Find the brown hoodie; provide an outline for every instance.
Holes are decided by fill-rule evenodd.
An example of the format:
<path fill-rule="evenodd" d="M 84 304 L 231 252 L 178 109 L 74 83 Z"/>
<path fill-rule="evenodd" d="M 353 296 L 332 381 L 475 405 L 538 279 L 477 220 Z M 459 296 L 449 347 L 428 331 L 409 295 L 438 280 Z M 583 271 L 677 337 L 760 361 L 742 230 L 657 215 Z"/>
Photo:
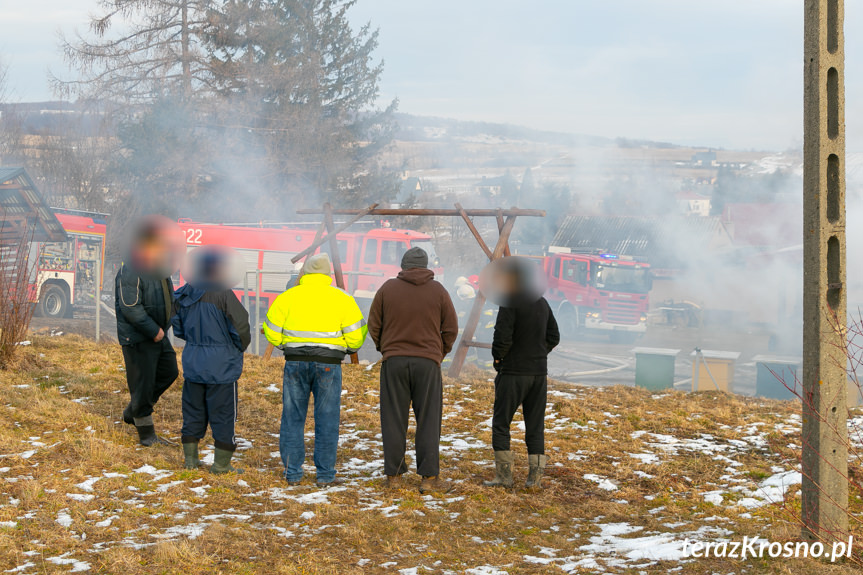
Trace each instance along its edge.
<path fill-rule="evenodd" d="M 428 358 L 440 363 L 451 350 L 458 333 L 458 319 L 448 292 L 439 282 L 435 281 L 433 271 L 423 268 L 415 268 L 401 271 L 396 278 L 386 281 L 376 293 L 368 316 L 368 328 L 377 350 L 383 354 L 383 360 L 397 356 L 404 356 Z"/>

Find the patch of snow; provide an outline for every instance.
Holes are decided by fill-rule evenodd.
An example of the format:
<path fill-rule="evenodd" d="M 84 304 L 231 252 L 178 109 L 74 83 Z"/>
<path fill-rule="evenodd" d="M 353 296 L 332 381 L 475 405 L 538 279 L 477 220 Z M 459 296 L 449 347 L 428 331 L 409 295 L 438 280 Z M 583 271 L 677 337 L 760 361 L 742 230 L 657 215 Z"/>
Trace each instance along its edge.
<path fill-rule="evenodd" d="M 95 499 L 95 495 L 91 494 L 66 493 L 67 497 L 76 501 L 84 502 L 91 501 Z"/>
<path fill-rule="evenodd" d="M 485 565 L 465 570 L 465 575 L 508 575 L 508 572 L 492 566 Z"/>
<path fill-rule="evenodd" d="M 44 559 L 57 565 L 72 565 L 70 572 L 82 572 L 91 570 L 91 565 L 86 562 L 77 560 L 71 557 L 70 558 L 71 552 L 67 552 L 59 556 Z"/>
<path fill-rule="evenodd" d="M 103 478 L 99 477 L 92 477 L 74 486 L 84 491 L 90 492 L 94 491 L 93 485 L 97 482 Z"/>
<path fill-rule="evenodd" d="M 153 476 L 153 479 L 157 481 L 171 476 L 175 472 L 168 470 L 162 470 L 158 469 L 151 465 L 147 464 L 137 469 L 132 470 L 137 473 L 147 474 Z"/>
<path fill-rule="evenodd" d="M 643 464 L 659 464 L 659 458 L 657 455 L 650 453 L 629 453 L 628 455 L 633 458 L 639 460 Z"/>
<path fill-rule="evenodd" d="M 618 489 L 618 486 L 609 479 L 600 476 L 595 474 L 584 474 L 584 479 L 591 481 L 597 484 L 599 488 L 608 491 L 614 491 Z"/>
<path fill-rule="evenodd" d="M 67 510 L 63 510 L 57 513 L 57 517 L 55 521 L 60 525 L 67 528 L 72 525 L 72 517 L 68 514 Z"/>

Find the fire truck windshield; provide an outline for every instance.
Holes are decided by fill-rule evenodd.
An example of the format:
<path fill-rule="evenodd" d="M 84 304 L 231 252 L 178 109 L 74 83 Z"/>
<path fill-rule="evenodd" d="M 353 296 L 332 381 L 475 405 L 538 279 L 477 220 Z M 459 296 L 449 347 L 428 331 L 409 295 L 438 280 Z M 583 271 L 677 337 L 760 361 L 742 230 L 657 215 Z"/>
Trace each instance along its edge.
<path fill-rule="evenodd" d="M 424 250 L 428 254 L 429 262 L 429 266 L 433 268 L 440 266 L 440 261 L 436 254 L 434 247 L 431 241 L 427 240 L 413 240 L 411 243 L 411 247 L 418 247 Z"/>
<path fill-rule="evenodd" d="M 639 268 L 632 266 L 607 266 L 600 265 L 592 267 L 594 271 L 593 278 L 593 283 L 595 287 L 606 290 L 633 293 L 648 293 L 651 288 L 651 279 L 649 269 Z"/>

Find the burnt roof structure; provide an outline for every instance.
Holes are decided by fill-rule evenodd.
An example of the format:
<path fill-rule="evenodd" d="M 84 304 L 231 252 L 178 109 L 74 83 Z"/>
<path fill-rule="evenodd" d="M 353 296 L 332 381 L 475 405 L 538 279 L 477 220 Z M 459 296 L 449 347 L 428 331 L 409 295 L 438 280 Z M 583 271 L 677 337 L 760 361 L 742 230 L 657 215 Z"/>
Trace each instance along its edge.
<path fill-rule="evenodd" d="M 66 232 L 53 212 L 40 195 L 36 186 L 24 168 L 20 167 L 0 167 L 0 246 L 20 242 L 23 237 L 33 241 L 63 241 L 67 239 Z"/>
<path fill-rule="evenodd" d="M 568 248 L 574 251 L 600 251 L 642 258 L 649 262 L 652 267 L 662 269 L 686 269 L 691 260 L 703 258 L 705 250 L 715 254 L 732 250 L 732 238 L 719 217 L 643 216 L 567 216 L 550 244 L 556 247 Z"/>

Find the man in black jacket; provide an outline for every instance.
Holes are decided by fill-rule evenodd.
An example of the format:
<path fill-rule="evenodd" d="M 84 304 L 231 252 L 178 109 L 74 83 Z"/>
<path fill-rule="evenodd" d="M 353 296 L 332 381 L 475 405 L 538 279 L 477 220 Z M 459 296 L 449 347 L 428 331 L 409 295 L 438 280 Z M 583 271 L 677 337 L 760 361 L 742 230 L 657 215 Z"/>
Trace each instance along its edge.
<path fill-rule="evenodd" d="M 118 338 L 122 348 L 126 369 L 127 383 L 131 400 L 123 412 L 123 421 L 136 426 L 141 445 L 172 444 L 156 434 L 152 416 L 156 402 L 178 377 L 176 353 L 165 335 L 170 326 L 174 290 L 171 278 L 158 275 L 161 266 L 158 261 L 164 248 L 158 226 L 143 226 L 136 234 L 129 256 L 130 261 L 122 264 L 115 278 L 115 304 Z"/>
<path fill-rule="evenodd" d="M 513 483 L 513 455 L 510 449 L 510 427 L 516 410 L 522 405 L 525 424 L 525 438 L 528 450 L 529 470 L 526 487 L 538 487 L 547 462 L 544 447 L 544 423 L 547 393 L 547 356 L 560 340 L 559 329 L 548 302 L 542 297 L 530 304 L 513 297 L 513 307 L 500 307 L 495 325 L 492 352 L 495 368 L 498 372 L 495 381 L 495 395 L 492 424 L 492 442 L 495 456 L 496 476 L 492 481 L 485 482 L 485 486 L 498 486 L 511 487 Z"/>

